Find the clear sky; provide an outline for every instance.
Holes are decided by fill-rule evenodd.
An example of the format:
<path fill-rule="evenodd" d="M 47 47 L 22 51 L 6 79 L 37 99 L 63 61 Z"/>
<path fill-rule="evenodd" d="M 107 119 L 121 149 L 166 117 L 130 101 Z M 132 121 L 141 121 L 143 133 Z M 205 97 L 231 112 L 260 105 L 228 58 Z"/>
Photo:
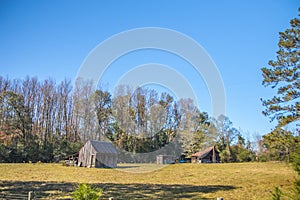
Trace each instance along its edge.
<path fill-rule="evenodd" d="M 33 1 L 0 0 L 0 62 L 1 76 L 7 76 L 11 78 L 23 78 L 27 75 L 36 76 L 41 80 L 51 77 L 58 82 L 65 78 L 74 80 L 83 61 L 96 46 L 111 36 L 130 29 L 148 27 L 158 27 L 171 29 L 182 33 L 192 38 L 202 46 L 214 61 L 222 77 L 226 92 L 226 113 L 233 122 L 235 127 L 240 128 L 246 132 L 264 134 L 271 130 L 273 125 L 261 114 L 262 108 L 260 98 L 271 97 L 275 93 L 261 85 L 262 79 L 260 68 L 267 65 L 268 61 L 276 56 L 278 37 L 278 33 L 289 27 L 289 21 L 297 16 L 297 11 L 300 4 L 297 0 L 249 0 L 243 1 L 239 0 L 217 1 L 192 0 L 188 1 L 168 0 L 163 1 L 157 0 L 100 1 L 55 0 Z M 180 68 L 187 64 L 176 56 L 153 50 L 148 50 L 127 55 L 118 60 L 103 78 L 108 84 L 111 89 L 119 77 L 128 70 L 142 64 L 151 62 L 166 64 L 183 74 L 196 91 L 199 101 L 200 110 L 210 112 L 210 96 L 201 77 L 194 77 L 193 71 Z M 120 68 L 121 64 L 125 68 Z"/>

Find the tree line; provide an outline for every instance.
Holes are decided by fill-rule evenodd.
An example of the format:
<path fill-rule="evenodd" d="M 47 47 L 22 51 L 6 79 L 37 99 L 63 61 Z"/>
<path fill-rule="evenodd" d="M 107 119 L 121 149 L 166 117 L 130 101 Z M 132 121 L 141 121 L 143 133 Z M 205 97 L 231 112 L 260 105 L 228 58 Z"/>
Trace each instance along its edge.
<path fill-rule="evenodd" d="M 47 162 L 57 161 L 77 152 L 87 140 L 107 140 L 113 142 L 118 149 L 133 154 L 154 152 L 163 148 L 170 143 L 177 143 L 168 151 L 184 154 L 188 157 L 206 147 L 215 145 L 221 153 L 221 157 L 223 162 L 236 161 L 249 161 L 254 159 L 254 152 L 250 142 L 245 140 L 240 132 L 234 127 L 228 117 L 222 115 L 217 119 L 213 119 L 205 112 L 200 112 L 191 99 L 181 99 L 176 101 L 173 96 L 165 92 L 159 92 L 149 88 L 138 88 L 134 90 L 128 86 L 118 86 L 113 95 L 109 92 L 102 89 L 93 90 L 93 83 L 79 78 L 73 86 L 70 80 L 66 79 L 57 84 L 52 78 L 40 81 L 35 77 L 27 77 L 23 79 L 11 79 L 0 77 L 0 161 L 5 162 L 34 162 L 38 161 Z"/>
<path fill-rule="evenodd" d="M 81 145 L 76 119 L 74 112 L 75 107 L 73 103 L 74 101 L 71 96 L 71 82 L 66 80 L 57 85 L 54 80 L 50 79 L 41 82 L 36 78 L 27 77 L 23 80 L 11 80 L 0 76 L 0 118 L 1 160 L 7 162 L 16 162 L 39 161 L 48 162 L 59 158 L 67 154 L 71 153 Z"/>

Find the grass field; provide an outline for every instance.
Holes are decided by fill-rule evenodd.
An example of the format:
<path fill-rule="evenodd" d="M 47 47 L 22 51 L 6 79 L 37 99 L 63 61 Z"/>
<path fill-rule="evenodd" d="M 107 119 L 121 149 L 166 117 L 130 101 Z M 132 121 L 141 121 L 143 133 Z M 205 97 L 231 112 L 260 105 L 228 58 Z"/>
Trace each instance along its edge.
<path fill-rule="evenodd" d="M 293 182 L 296 177 L 296 173 L 286 163 L 233 163 L 231 164 L 176 164 L 157 169 L 158 166 L 154 164 L 123 164 L 119 165 L 118 169 L 103 169 L 70 167 L 66 167 L 59 164 L 0 164 L 0 190 L 2 194 L 28 193 L 28 191 L 34 190 L 39 198 L 50 199 L 66 199 L 70 198 L 70 194 L 74 189 L 77 183 L 90 183 L 103 189 L 103 199 L 107 199 L 110 197 L 117 199 L 135 199 L 139 198 L 146 199 L 215 199 L 222 196 L 225 200 L 234 199 L 270 199 L 271 193 L 276 185 L 283 189 L 283 191 L 292 186 Z"/>

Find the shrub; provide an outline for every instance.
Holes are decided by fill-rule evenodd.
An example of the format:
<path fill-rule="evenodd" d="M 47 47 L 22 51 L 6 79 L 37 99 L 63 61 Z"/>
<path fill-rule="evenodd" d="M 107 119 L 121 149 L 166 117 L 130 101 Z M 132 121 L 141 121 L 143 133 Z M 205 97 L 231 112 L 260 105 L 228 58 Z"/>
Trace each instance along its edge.
<path fill-rule="evenodd" d="M 99 200 L 102 195 L 102 190 L 91 186 L 85 183 L 80 183 L 72 194 L 72 198 L 75 200 Z"/>
<path fill-rule="evenodd" d="M 274 191 L 272 193 L 272 200 L 281 200 L 282 196 L 282 191 L 277 187 L 275 187 Z"/>

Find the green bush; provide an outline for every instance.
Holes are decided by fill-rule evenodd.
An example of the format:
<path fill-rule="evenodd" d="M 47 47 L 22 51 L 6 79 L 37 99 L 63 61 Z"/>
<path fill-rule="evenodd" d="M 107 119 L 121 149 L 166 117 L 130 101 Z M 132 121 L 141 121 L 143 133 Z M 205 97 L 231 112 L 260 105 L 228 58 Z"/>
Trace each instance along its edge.
<path fill-rule="evenodd" d="M 102 190 L 97 188 L 94 188 L 89 185 L 85 183 L 80 183 L 72 194 L 72 198 L 75 200 L 99 200 L 102 195 Z"/>
<path fill-rule="evenodd" d="M 282 196 L 282 191 L 277 187 L 275 187 L 274 191 L 272 193 L 272 200 L 281 200 Z"/>

